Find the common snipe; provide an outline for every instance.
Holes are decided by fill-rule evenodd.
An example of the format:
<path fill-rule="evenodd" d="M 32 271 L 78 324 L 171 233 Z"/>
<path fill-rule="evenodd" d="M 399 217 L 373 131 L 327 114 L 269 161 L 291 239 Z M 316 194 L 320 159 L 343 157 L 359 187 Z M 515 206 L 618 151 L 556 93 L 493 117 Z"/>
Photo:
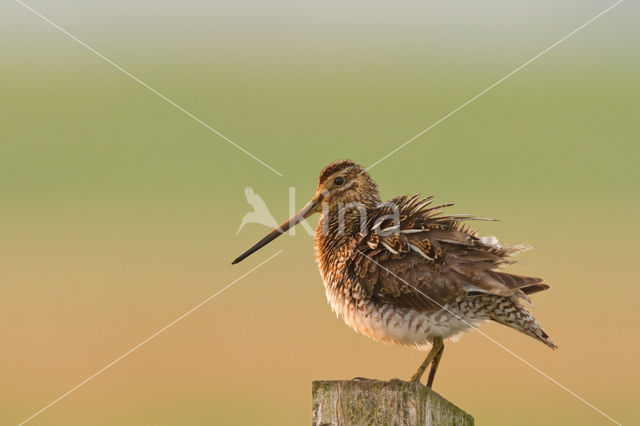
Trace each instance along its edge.
<path fill-rule="evenodd" d="M 431 363 L 427 386 L 431 387 L 444 347 L 443 340 L 475 326 L 479 321 L 492 320 L 520 331 L 541 341 L 552 348 L 556 346 L 519 299 L 529 301 L 528 295 L 550 288 L 541 279 L 514 275 L 497 270 L 503 265 L 513 263 L 508 258 L 522 250 L 522 246 L 509 247 L 500 245 L 495 237 L 479 237 L 463 222 L 477 218 L 467 215 L 444 215 L 441 210 L 451 204 L 433 205 L 433 197 L 400 196 L 385 203 L 381 201 L 377 185 L 363 167 L 351 161 L 345 160 L 332 163 L 321 172 L 315 196 L 300 212 L 274 230 L 235 260 L 234 265 L 261 248 L 302 220 L 317 212 L 322 215 L 315 233 L 315 253 L 331 308 L 353 329 L 375 340 L 431 350 L 411 380 L 418 381 Z"/>

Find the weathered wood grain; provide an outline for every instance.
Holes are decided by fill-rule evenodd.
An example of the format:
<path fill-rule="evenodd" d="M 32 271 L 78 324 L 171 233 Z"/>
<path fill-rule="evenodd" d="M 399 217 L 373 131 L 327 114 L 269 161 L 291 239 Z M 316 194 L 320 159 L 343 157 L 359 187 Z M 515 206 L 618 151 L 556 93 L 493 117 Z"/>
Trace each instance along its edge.
<path fill-rule="evenodd" d="M 338 425 L 342 426 L 359 425 L 415 425 L 422 426 L 455 425 L 473 426 L 474 422 L 473 417 L 451 403 L 435 392 L 421 384 L 395 380 L 387 382 L 376 380 L 346 380 L 342 381 L 314 381 L 312 385 L 312 425 L 317 426 Z"/>

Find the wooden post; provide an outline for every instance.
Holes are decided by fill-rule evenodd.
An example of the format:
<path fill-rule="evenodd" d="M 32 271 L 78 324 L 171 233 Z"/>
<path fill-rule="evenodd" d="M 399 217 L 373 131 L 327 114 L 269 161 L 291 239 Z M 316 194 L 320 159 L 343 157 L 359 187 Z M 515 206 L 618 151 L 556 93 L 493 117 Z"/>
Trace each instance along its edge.
<path fill-rule="evenodd" d="M 312 385 L 312 425 L 317 426 L 339 425 L 343 426 L 358 425 L 414 425 L 425 426 L 456 425 L 473 426 L 474 418 L 422 384 L 395 380 L 388 382 L 376 380 L 345 380 L 343 381 L 314 381 Z"/>

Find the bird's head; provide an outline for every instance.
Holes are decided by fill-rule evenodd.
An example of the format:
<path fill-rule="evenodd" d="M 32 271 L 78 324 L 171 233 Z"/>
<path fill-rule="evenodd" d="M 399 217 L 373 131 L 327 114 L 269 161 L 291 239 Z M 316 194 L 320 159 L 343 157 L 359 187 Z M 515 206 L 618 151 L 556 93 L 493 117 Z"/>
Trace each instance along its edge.
<path fill-rule="evenodd" d="M 359 204 L 367 208 L 376 206 L 380 202 L 380 198 L 377 185 L 366 170 L 361 166 L 350 160 L 341 160 L 332 163 L 325 167 L 320 175 L 315 196 L 312 200 L 317 204 L 317 208 L 319 212 L 330 210 L 351 204 Z"/>
<path fill-rule="evenodd" d="M 320 175 L 315 195 L 301 210 L 233 261 L 233 264 L 238 263 L 276 238 L 303 220 L 316 213 L 324 213 L 351 206 L 367 209 L 378 205 L 381 201 L 377 186 L 375 182 L 364 168 L 351 160 L 340 160 L 330 164 L 323 169 Z"/>

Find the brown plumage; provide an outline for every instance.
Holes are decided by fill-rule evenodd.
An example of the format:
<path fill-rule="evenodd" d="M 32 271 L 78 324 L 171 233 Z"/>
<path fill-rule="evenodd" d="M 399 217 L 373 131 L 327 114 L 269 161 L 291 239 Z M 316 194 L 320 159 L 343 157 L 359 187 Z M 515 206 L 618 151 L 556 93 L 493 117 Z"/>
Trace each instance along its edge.
<path fill-rule="evenodd" d="M 436 205 L 433 197 L 400 196 L 385 203 L 381 201 L 376 183 L 362 167 L 347 159 L 327 165 L 320 175 L 317 192 L 312 200 L 300 213 L 267 236 L 234 262 L 240 261 L 303 219 L 316 212 L 322 213 L 315 235 L 316 256 L 330 305 L 355 330 L 376 340 L 432 349 L 412 380 L 419 380 L 428 365 L 432 365 L 428 383 L 430 387 L 443 350 L 443 340 L 475 326 L 479 321 L 492 320 L 516 329 L 541 341 L 552 348 L 556 347 L 521 301 L 529 302 L 529 295 L 550 288 L 540 278 L 526 277 L 504 272 L 498 269 L 513 262 L 509 258 L 527 247 L 521 246 L 501 246 L 495 237 L 480 238 L 465 223 L 470 220 L 482 220 L 468 215 L 445 215 L 443 209 L 451 204 Z"/>

